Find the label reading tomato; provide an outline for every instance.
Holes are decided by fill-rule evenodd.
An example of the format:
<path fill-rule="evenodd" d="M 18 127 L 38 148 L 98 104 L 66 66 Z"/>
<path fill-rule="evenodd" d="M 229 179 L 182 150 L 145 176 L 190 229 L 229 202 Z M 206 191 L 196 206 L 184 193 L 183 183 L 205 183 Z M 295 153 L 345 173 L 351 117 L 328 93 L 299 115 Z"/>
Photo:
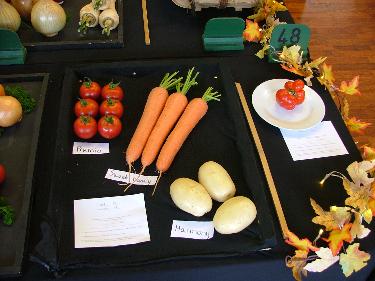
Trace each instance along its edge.
<path fill-rule="evenodd" d="M 124 96 L 123 89 L 119 86 L 120 84 L 120 82 L 116 83 L 112 82 L 110 82 L 102 88 L 102 93 L 101 91 L 102 98 L 103 100 L 107 100 L 109 98 L 118 100 L 122 101 L 122 100 Z"/>

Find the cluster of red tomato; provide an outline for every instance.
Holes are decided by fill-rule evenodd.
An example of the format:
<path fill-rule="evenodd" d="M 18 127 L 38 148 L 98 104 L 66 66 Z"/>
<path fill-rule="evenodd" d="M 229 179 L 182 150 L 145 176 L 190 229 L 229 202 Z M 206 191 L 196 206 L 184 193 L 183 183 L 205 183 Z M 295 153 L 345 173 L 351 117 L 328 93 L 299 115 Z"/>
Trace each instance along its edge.
<path fill-rule="evenodd" d="M 305 93 L 304 89 L 305 83 L 301 80 L 296 80 L 294 81 L 288 81 L 284 84 L 284 88 L 283 89 L 279 89 L 276 93 L 276 100 L 279 105 L 288 110 L 291 110 L 295 108 L 295 107 L 303 102 L 305 98 Z"/>
<path fill-rule="evenodd" d="M 107 139 L 112 139 L 116 137 L 121 133 L 122 127 L 122 123 L 120 119 L 122 117 L 124 109 L 123 110 L 122 100 L 124 96 L 123 90 L 119 85 L 120 83 L 111 82 L 107 84 L 102 88 L 98 83 L 85 77 L 84 81 L 80 87 L 79 93 L 80 99 L 76 103 L 74 107 L 74 112 L 77 118 L 74 122 L 73 128 L 76 135 L 80 138 L 85 139 L 89 139 L 96 135 L 97 131 L 103 137 Z M 100 112 L 100 119 L 96 121 L 95 117 L 99 114 Z M 102 100 L 101 104 L 97 103 Z"/>

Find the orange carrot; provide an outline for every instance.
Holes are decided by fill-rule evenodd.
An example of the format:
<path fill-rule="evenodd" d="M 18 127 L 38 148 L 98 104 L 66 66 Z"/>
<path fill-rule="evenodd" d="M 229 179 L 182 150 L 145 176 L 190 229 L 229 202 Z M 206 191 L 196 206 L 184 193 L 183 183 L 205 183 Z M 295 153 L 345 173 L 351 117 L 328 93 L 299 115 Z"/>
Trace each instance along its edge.
<path fill-rule="evenodd" d="M 141 156 L 143 149 L 152 130 L 163 109 L 166 102 L 168 98 L 168 89 L 173 87 L 183 79 L 181 78 L 174 78 L 178 72 L 176 72 L 170 75 L 169 73 L 166 74 L 158 87 L 153 88 L 149 94 L 142 116 L 140 120 L 129 144 L 126 151 L 126 161 L 129 166 L 129 172 L 131 169 L 133 161 L 134 162 Z"/>
<path fill-rule="evenodd" d="M 178 152 L 185 141 L 191 132 L 201 119 L 206 113 L 208 109 L 207 103 L 212 100 L 220 100 L 217 98 L 221 96 L 216 92 L 212 92 L 213 88 L 209 87 L 203 95 L 202 98 L 196 98 L 190 101 L 177 123 L 175 127 L 168 137 L 161 150 L 157 160 L 156 166 L 160 174 L 168 170 Z"/>
<path fill-rule="evenodd" d="M 186 96 L 186 94 L 191 87 L 197 84 L 195 80 L 199 73 L 196 73 L 194 77 L 192 77 L 193 72 L 194 68 L 189 70 L 184 84 L 180 83 L 177 84 L 177 92 L 169 96 L 163 110 L 158 119 L 149 137 L 142 153 L 141 161 L 142 165 L 142 169 L 140 173 L 141 174 L 144 172 L 145 168 L 151 164 L 155 160 L 157 156 L 159 151 L 168 135 L 171 130 L 176 123 L 183 112 L 188 102 Z"/>

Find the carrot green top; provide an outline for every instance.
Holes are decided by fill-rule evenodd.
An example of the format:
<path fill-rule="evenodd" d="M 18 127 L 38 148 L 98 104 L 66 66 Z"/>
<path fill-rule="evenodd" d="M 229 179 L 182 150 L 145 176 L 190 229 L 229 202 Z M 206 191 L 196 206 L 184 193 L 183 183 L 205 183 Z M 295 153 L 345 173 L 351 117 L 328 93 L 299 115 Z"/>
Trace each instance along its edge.
<path fill-rule="evenodd" d="M 175 77 L 179 72 L 177 71 L 171 74 L 169 73 L 166 73 L 161 82 L 159 86 L 167 90 L 171 89 L 172 88 L 178 84 L 183 79 L 182 77 L 176 78 Z"/>
<path fill-rule="evenodd" d="M 179 92 L 185 95 L 189 90 L 191 87 L 198 84 L 195 79 L 196 79 L 199 74 L 199 72 L 198 72 L 192 77 L 194 71 L 194 67 L 191 69 L 189 69 L 186 79 L 184 83 L 179 83 L 176 85 L 176 89 L 178 93 Z"/>
<path fill-rule="evenodd" d="M 213 87 L 209 87 L 205 92 L 202 97 L 202 98 L 206 103 L 212 100 L 219 101 L 220 101 L 219 97 L 222 95 L 220 93 L 219 95 L 217 91 L 213 92 L 212 93 Z"/>

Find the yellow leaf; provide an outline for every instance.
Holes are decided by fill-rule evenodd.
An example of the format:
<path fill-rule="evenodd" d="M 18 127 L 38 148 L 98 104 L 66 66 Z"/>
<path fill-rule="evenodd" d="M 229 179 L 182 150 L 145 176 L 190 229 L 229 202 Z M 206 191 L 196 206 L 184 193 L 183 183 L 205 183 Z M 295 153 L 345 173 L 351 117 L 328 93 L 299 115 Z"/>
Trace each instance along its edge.
<path fill-rule="evenodd" d="M 293 232 L 289 231 L 288 231 L 287 235 L 288 239 L 285 242 L 290 245 L 293 246 L 299 250 L 309 252 L 309 250 L 316 251 L 320 249 L 316 247 L 312 245 L 312 244 L 307 238 L 301 239 L 298 238 Z"/>
<path fill-rule="evenodd" d="M 345 199 L 345 204 L 354 208 L 358 208 L 361 213 L 365 212 L 366 211 L 369 198 L 370 192 L 368 188 L 364 187 L 355 191 L 350 191 L 352 192 L 348 193 L 349 197 Z"/>
<path fill-rule="evenodd" d="M 266 53 L 269 48 L 269 45 L 264 45 L 263 48 L 256 53 L 256 56 L 260 58 L 261 59 L 263 59 Z"/>
<path fill-rule="evenodd" d="M 364 130 L 371 125 L 371 123 L 363 122 L 356 118 L 357 117 L 352 117 L 352 118 L 345 120 L 346 125 L 350 133 L 363 135 L 364 134 Z"/>
<path fill-rule="evenodd" d="M 373 214 L 372 215 L 372 211 L 371 209 L 367 209 L 367 210 L 362 213 L 364 214 L 362 214 L 365 221 L 369 224 L 371 223 Z M 370 208 L 370 201 L 369 201 L 367 206 Z"/>
<path fill-rule="evenodd" d="M 287 9 L 285 6 L 278 2 L 274 0 L 260 0 L 256 8 L 255 9 L 256 13 L 255 14 L 248 17 L 248 19 L 252 19 L 256 22 L 259 22 L 264 20 L 268 18 L 268 17 L 272 17 L 276 12 L 281 11 L 286 11 Z"/>
<path fill-rule="evenodd" d="M 329 242 L 329 247 L 331 250 L 333 255 L 336 256 L 340 251 L 343 245 L 344 241 L 348 242 L 352 242 L 352 237 L 350 231 L 352 225 L 351 223 L 343 226 L 343 228 L 339 229 L 332 230 L 329 235 L 328 239 L 323 239 L 327 242 Z"/>
<path fill-rule="evenodd" d="M 368 206 L 372 213 L 372 216 L 375 216 L 375 199 L 373 198 L 371 198 L 368 203 Z"/>
<path fill-rule="evenodd" d="M 325 226 L 326 230 L 328 231 L 339 228 L 340 227 L 350 220 L 350 213 L 347 212 L 348 209 L 344 207 L 345 208 L 336 208 L 330 210 L 332 211 L 324 211 L 319 204 L 316 203 L 316 201 L 310 198 L 310 202 L 317 216 L 312 219 L 312 222 L 318 224 Z"/>
<path fill-rule="evenodd" d="M 359 76 L 355 76 L 348 84 L 346 81 L 342 81 L 341 85 L 339 90 L 344 93 L 350 95 L 361 95 L 359 90 L 357 89 L 359 84 Z"/>
<path fill-rule="evenodd" d="M 328 88 L 332 88 L 330 86 L 332 85 L 335 80 L 332 70 L 332 66 L 328 65 L 324 63 L 322 69 L 321 68 L 321 73 L 320 77 L 318 77 L 319 82 L 324 85 Z"/>
<path fill-rule="evenodd" d="M 289 47 L 284 46 L 282 51 L 280 55 L 280 58 L 288 62 L 294 66 L 300 65 L 302 61 L 302 53 L 300 53 L 300 48 L 302 48 L 298 45 L 293 45 Z"/>
<path fill-rule="evenodd" d="M 243 33 L 243 36 L 246 41 L 251 42 L 258 42 L 261 36 L 260 29 L 258 23 L 250 20 L 246 20 L 246 27 Z"/>
<path fill-rule="evenodd" d="M 296 74 L 300 76 L 304 76 L 304 74 L 301 70 L 297 69 L 294 67 L 290 68 L 285 65 L 281 64 L 281 67 L 285 70 Z"/>
<path fill-rule="evenodd" d="M 361 239 L 365 237 L 369 234 L 370 230 L 366 228 L 362 225 L 362 218 L 360 213 L 356 212 L 354 212 L 354 216 L 355 218 L 352 225 L 350 232 L 352 236 L 352 239 L 358 238 Z"/>
<path fill-rule="evenodd" d="M 320 65 L 322 63 L 328 58 L 326 57 L 319 57 L 319 58 L 312 61 L 308 63 L 308 66 L 311 68 L 315 68 L 317 69 Z"/>
<path fill-rule="evenodd" d="M 360 270 L 367 265 L 367 261 L 369 260 L 371 256 L 367 253 L 359 250 L 359 243 L 354 243 L 356 244 L 349 245 L 345 253 L 340 254 L 340 262 L 339 262 L 342 268 L 343 272 L 346 277 L 350 276 L 354 271 L 356 272 Z"/>
<path fill-rule="evenodd" d="M 362 147 L 363 151 L 362 155 L 363 159 L 368 160 L 375 160 L 375 149 L 366 145 L 365 145 L 363 146 Z"/>

